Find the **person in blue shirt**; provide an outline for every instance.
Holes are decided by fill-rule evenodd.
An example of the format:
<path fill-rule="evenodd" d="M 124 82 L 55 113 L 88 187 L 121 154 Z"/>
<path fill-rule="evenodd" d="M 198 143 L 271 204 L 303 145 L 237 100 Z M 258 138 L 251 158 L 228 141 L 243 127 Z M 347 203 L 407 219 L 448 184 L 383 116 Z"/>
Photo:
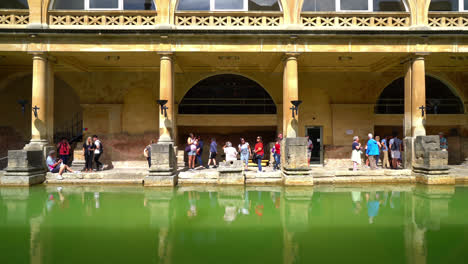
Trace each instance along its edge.
<path fill-rule="evenodd" d="M 380 155 L 378 143 L 373 139 L 373 135 L 370 133 L 369 132 L 368 137 L 369 139 L 367 143 L 366 156 L 368 157 L 371 170 L 375 170 L 376 168 L 376 156 Z"/>
<path fill-rule="evenodd" d="M 196 156 L 198 164 L 201 167 L 203 167 L 202 157 L 203 151 L 204 143 L 200 136 L 198 136 L 198 143 L 196 151 Z"/>
<path fill-rule="evenodd" d="M 383 168 L 390 168 L 389 158 L 388 151 L 388 136 L 384 136 L 384 137 L 381 141 L 381 149 L 383 154 L 382 167 Z"/>
<path fill-rule="evenodd" d="M 439 133 L 440 143 L 440 147 L 442 151 L 447 151 L 448 149 L 448 145 L 447 140 L 444 136 L 444 133 L 442 132 Z"/>
<path fill-rule="evenodd" d="M 217 146 L 216 139 L 212 137 L 210 147 L 209 160 L 207 166 L 208 169 L 211 163 L 213 163 L 213 168 L 217 168 L 216 160 L 217 152 Z"/>

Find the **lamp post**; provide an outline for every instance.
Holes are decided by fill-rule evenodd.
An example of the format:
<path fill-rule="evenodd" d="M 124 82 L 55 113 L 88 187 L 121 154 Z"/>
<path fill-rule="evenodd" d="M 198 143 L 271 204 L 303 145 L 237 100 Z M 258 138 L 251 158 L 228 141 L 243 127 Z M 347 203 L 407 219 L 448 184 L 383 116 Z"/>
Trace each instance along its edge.
<path fill-rule="evenodd" d="M 25 114 L 25 110 L 26 106 L 28 103 L 28 101 L 24 99 L 20 99 L 22 100 L 18 100 L 18 104 L 22 105 L 21 106 L 22 113 L 23 115 Z"/>

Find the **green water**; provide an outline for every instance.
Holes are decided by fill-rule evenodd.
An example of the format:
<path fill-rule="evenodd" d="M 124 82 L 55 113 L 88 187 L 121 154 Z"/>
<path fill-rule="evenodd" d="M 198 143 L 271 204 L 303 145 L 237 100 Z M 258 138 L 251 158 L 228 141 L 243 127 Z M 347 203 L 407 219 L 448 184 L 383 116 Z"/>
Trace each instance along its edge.
<path fill-rule="evenodd" d="M 468 263 L 468 187 L 387 186 L 290 188 L 276 187 L 187 187 L 171 189 L 157 189 L 123 186 L 64 186 L 60 192 L 56 186 L 39 186 L 31 188 L 0 188 L 0 263 L 185 263 L 376 263 Z"/>

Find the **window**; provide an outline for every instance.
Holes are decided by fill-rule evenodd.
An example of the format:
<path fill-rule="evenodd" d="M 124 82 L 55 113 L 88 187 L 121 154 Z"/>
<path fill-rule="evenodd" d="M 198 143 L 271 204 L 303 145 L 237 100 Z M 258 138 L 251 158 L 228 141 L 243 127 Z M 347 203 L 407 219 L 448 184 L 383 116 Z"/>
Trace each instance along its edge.
<path fill-rule="evenodd" d="M 54 0 L 51 6 L 51 9 L 58 10 L 155 10 L 155 5 L 153 0 L 72 0 L 74 1 L 66 0 Z"/>
<path fill-rule="evenodd" d="M 177 10 L 186 11 L 280 11 L 281 9 L 278 0 L 180 0 L 178 6 Z"/>
<path fill-rule="evenodd" d="M 462 11 L 460 12 L 468 11 L 468 0 L 432 0 L 429 7 L 429 11 Z"/>
<path fill-rule="evenodd" d="M 0 0 L 0 9 L 29 9 L 27 0 Z"/>
<path fill-rule="evenodd" d="M 404 11 L 406 10 L 405 6 L 401 0 L 305 0 L 301 11 L 312 11 L 316 12 L 331 11 L 343 12 L 348 11 L 354 12 L 359 11 L 363 11 L 367 12 L 372 11 L 378 12 L 395 11 Z"/>

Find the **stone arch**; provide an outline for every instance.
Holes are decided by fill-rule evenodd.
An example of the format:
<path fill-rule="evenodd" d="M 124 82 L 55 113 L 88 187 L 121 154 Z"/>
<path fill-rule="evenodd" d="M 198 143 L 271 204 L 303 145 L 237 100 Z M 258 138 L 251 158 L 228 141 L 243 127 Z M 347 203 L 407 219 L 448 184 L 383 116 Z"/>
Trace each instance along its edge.
<path fill-rule="evenodd" d="M 430 74 L 426 74 L 426 105 L 431 107 L 428 111 L 429 114 L 465 114 L 465 107 L 462 98 L 453 85 L 437 76 Z M 377 114 L 400 114 L 404 113 L 404 77 L 400 77 L 395 79 L 382 90 L 376 103 L 375 112 Z"/>
<path fill-rule="evenodd" d="M 184 95 L 178 106 L 178 110 L 179 114 L 277 114 L 277 107 L 272 97 L 264 87 L 252 79 L 239 74 L 220 74 L 218 73 L 204 78 L 191 87 Z M 222 86 L 223 89 L 218 89 L 214 84 Z M 205 97 L 200 94 L 206 94 L 206 99 L 202 99 Z M 232 103 L 225 101 L 233 99 Z M 201 102 L 193 105 L 197 100 Z M 222 83 L 225 79 L 229 82 Z M 259 104 L 262 99 L 264 104 Z M 193 101 L 190 105 L 189 101 Z M 218 94 L 215 96 L 211 95 Z"/>

